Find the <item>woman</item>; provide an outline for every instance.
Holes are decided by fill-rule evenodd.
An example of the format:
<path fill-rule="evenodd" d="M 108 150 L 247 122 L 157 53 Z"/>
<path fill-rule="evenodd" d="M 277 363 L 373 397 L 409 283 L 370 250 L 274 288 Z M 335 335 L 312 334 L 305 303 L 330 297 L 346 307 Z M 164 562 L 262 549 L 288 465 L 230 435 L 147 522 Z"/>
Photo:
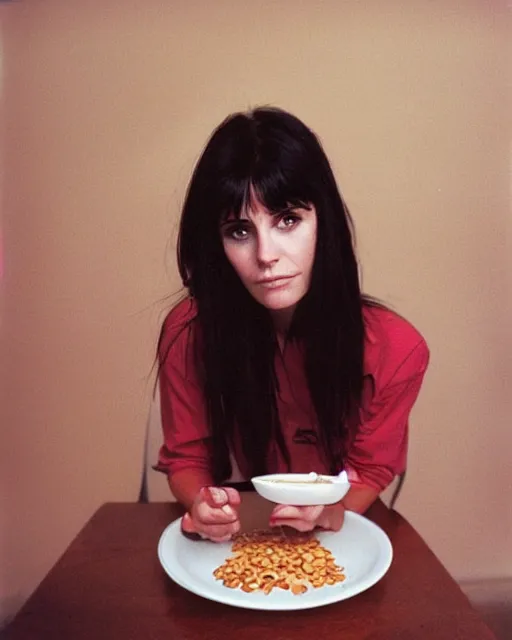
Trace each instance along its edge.
<path fill-rule="evenodd" d="M 218 542 L 226 540 L 239 530 L 238 509 L 241 498 L 236 488 L 225 486 L 236 464 L 244 478 L 274 471 L 337 473 L 346 469 L 352 486 L 342 502 L 328 507 L 275 506 L 269 525 L 288 525 L 304 531 L 318 527 L 340 530 L 345 509 L 364 512 L 406 464 L 408 416 L 418 394 L 428 362 L 428 349 L 422 337 L 408 322 L 361 293 L 350 218 L 336 184 L 330 165 L 316 136 L 297 118 L 279 109 L 261 108 L 230 116 L 214 131 L 193 173 L 183 207 L 178 246 L 178 262 L 181 276 L 190 295 L 173 309 L 164 323 L 159 345 L 161 406 L 164 438 L 157 469 L 167 472 L 172 493 L 188 509 L 182 528 Z"/>

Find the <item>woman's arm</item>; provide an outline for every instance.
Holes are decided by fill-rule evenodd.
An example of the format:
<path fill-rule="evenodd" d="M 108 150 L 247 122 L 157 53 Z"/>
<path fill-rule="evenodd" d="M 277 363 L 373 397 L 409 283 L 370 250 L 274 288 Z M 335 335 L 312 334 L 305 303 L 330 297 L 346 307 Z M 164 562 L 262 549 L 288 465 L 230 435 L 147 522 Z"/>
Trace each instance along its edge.
<path fill-rule="evenodd" d="M 351 488 L 345 499 L 347 509 L 363 512 L 373 501 L 396 477 L 405 471 L 408 445 L 408 425 L 410 413 L 418 396 L 429 359 L 428 349 L 424 341 L 420 341 L 407 355 L 385 386 L 381 387 L 378 377 L 375 382 L 376 387 L 374 395 L 369 404 L 365 409 L 365 417 L 360 425 L 347 453 L 345 465 Z"/>
<path fill-rule="evenodd" d="M 184 506 L 189 512 L 202 487 L 213 486 L 213 479 L 211 475 L 207 470 L 199 468 L 185 468 L 168 476 L 168 482 L 170 489 L 176 500 Z"/>
<path fill-rule="evenodd" d="M 424 342 L 420 342 L 411 352 L 395 374 L 391 383 L 378 394 L 370 411 L 371 418 L 361 426 L 348 453 L 345 465 L 351 487 L 342 501 L 334 505 L 309 507 L 297 507 L 286 505 L 279 505 L 274 508 L 270 520 L 271 526 L 287 525 L 303 531 L 311 530 L 316 526 L 336 531 L 340 529 L 343 523 L 345 510 L 361 513 L 365 512 L 386 488 L 396 475 L 403 472 L 406 461 L 408 416 L 419 392 L 428 361 L 428 350 Z"/>
<path fill-rule="evenodd" d="M 184 300 L 167 317 L 162 330 L 159 347 L 159 361 L 158 382 L 160 389 L 160 404 L 163 442 L 159 452 L 157 470 L 166 474 L 171 492 L 178 501 L 189 511 L 202 487 L 214 485 L 213 478 L 211 440 L 203 391 L 198 378 L 195 356 L 195 325 L 192 321 L 196 311 L 190 300 Z"/>
<path fill-rule="evenodd" d="M 352 486 L 347 493 L 342 501 L 343 506 L 346 510 L 353 511 L 360 514 L 364 513 L 373 503 L 379 496 L 380 492 L 376 489 L 363 485 L 358 486 Z"/>

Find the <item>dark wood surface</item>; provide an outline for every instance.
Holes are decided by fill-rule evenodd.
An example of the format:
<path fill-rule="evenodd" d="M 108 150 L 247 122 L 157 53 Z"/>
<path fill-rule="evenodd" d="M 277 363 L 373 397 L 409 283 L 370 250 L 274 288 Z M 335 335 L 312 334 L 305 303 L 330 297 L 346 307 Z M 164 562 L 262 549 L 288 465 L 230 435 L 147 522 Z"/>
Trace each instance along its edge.
<path fill-rule="evenodd" d="M 495 638 L 473 609 L 457 585 L 413 528 L 397 513 L 377 502 L 366 515 L 386 531 L 394 547 L 394 562 L 385 577 L 371 589 L 350 599 L 316 609 L 288 612 L 270 612 L 239 609 L 206 600 L 179 587 L 163 571 L 156 556 L 159 536 L 168 524 L 182 513 L 179 505 L 158 503 L 149 504 L 107 503 L 98 510 L 63 555 L 2 636 L 6 640 L 160 640 L 266 640 L 330 640 L 491 640 Z M 264 524 L 270 507 L 255 494 L 244 494 L 241 518 L 246 529 Z"/>

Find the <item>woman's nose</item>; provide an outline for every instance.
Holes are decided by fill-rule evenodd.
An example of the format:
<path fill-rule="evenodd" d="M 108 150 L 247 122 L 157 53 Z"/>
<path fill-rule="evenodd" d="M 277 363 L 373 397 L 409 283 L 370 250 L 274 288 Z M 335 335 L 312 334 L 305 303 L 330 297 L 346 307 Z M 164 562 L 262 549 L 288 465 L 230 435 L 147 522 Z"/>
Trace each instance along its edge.
<path fill-rule="evenodd" d="M 279 260 L 279 248 L 278 246 L 272 237 L 271 233 L 260 233 L 258 237 L 257 252 L 257 260 L 260 265 L 265 266 L 270 266 Z"/>

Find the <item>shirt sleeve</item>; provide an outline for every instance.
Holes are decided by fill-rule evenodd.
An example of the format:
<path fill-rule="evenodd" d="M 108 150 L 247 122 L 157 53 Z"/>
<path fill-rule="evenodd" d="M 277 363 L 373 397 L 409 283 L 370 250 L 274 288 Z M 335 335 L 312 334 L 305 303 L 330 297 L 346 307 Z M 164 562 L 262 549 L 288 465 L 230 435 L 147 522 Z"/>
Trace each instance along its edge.
<path fill-rule="evenodd" d="M 193 355 L 193 346 L 191 340 L 193 329 L 189 326 L 181 329 L 177 337 L 172 335 L 172 331 L 162 340 L 166 346 L 159 348 L 160 369 L 159 374 L 160 396 L 163 441 L 155 469 L 171 475 L 186 468 L 193 468 L 211 470 L 211 441 L 206 414 L 203 392 L 199 383 Z"/>
<path fill-rule="evenodd" d="M 419 393 L 429 359 L 429 352 L 426 344 L 423 340 L 417 344 L 397 370 L 386 386 L 380 390 L 375 388 L 375 394 L 364 413 L 364 418 L 348 453 L 345 466 L 350 482 L 355 485 L 362 484 L 381 491 L 385 489 L 395 476 L 404 472 L 406 465 L 408 437 L 408 422 L 410 413 Z"/>

